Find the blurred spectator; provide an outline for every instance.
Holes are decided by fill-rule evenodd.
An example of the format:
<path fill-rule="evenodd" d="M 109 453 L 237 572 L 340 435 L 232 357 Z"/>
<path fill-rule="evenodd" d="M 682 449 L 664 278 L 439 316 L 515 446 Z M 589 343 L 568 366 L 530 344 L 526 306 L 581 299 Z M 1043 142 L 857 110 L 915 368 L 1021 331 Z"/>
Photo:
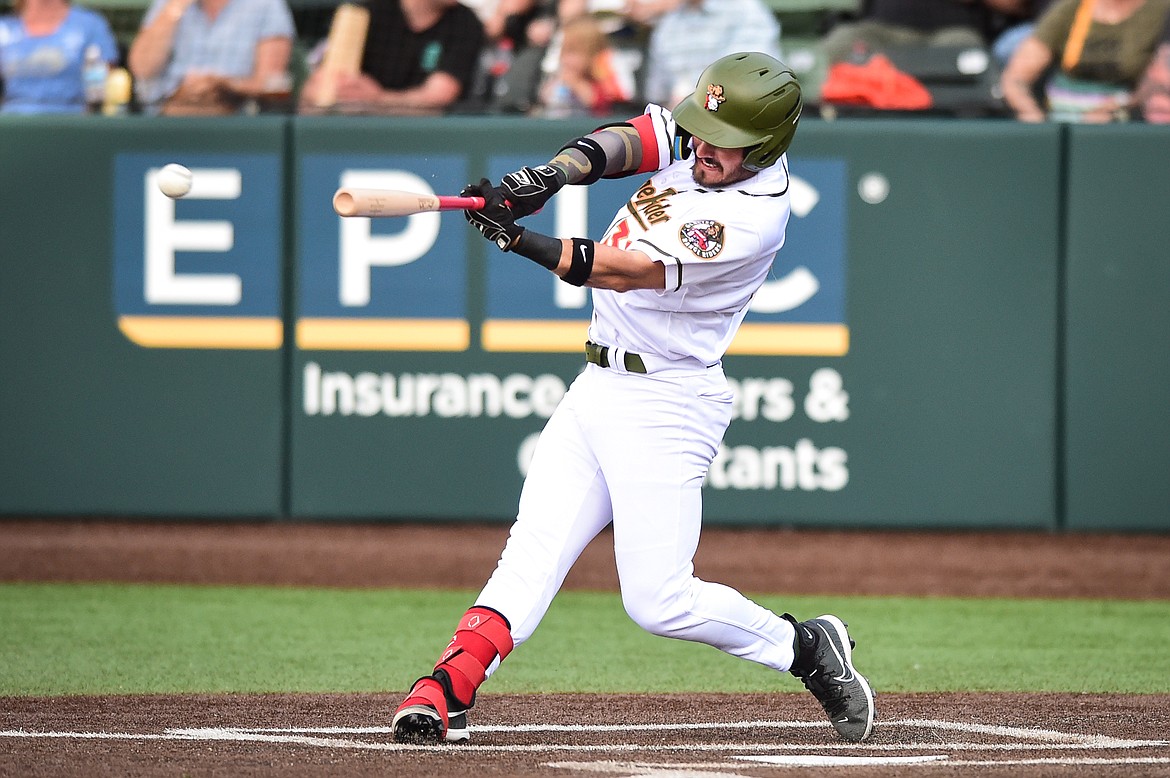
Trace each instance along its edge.
<path fill-rule="evenodd" d="M 1144 119 L 1147 123 L 1162 124 L 1170 123 L 1170 19 L 1168 19 L 1158 46 L 1144 75 L 1138 90 L 1137 101 Z"/>
<path fill-rule="evenodd" d="M 1133 94 L 1152 57 L 1170 12 L 1169 0 L 1057 0 L 1038 21 L 1033 33 L 1020 44 L 1003 72 L 1001 84 L 1005 100 L 1021 121 L 1038 122 L 1050 119 L 1058 121 L 1100 123 L 1128 119 L 1134 100 Z"/>
<path fill-rule="evenodd" d="M 859 62 L 867 59 L 870 54 L 901 46 L 986 47 L 999 13 L 1017 16 L 1024 11 L 1026 0 L 865 0 L 860 18 L 855 21 L 839 23 L 822 39 L 828 62 Z"/>
<path fill-rule="evenodd" d="M 87 50 L 96 46 L 102 60 L 111 65 L 118 61 L 116 41 L 107 20 L 97 11 L 74 6 L 67 0 L 16 0 L 13 14 L 0 17 L 0 73 L 5 88 L 0 112 L 29 114 L 44 113 L 83 113 L 87 109 L 82 70 Z"/>
<path fill-rule="evenodd" d="M 540 3 L 534 16 L 529 20 L 525 30 L 526 45 L 546 49 L 554 44 L 554 40 L 559 33 L 561 25 L 566 21 L 586 13 L 588 3 L 584 0 L 546 0 Z"/>
<path fill-rule="evenodd" d="M 539 19 L 556 12 L 549 0 L 481 0 L 477 3 L 464 0 L 464 4 L 474 9 L 484 25 L 485 44 L 480 56 L 471 93 L 463 102 L 469 107 L 477 110 L 498 109 L 507 92 L 512 89 L 515 74 L 509 75 L 518 58 L 529 60 L 527 80 L 524 85 L 528 93 L 524 99 L 523 110 L 535 99 L 536 67 L 548 38 L 540 41 L 535 52 L 526 51 L 534 45 L 528 33 Z"/>
<path fill-rule="evenodd" d="M 759 0 L 683 0 L 676 8 L 663 12 L 654 23 L 647 50 L 643 91 L 646 100 L 670 108 L 685 96 L 693 93 L 697 80 L 707 65 L 723 56 L 740 51 L 758 51 L 780 59 L 780 26 L 772 12 Z"/>
<path fill-rule="evenodd" d="M 138 97 L 144 112 L 168 115 L 222 115 L 236 112 L 250 100 L 262 98 L 287 99 L 292 86 L 288 70 L 295 28 L 286 0 L 153 0 L 129 51 L 128 64 L 135 81 Z"/>
<path fill-rule="evenodd" d="M 612 112 L 616 105 L 633 100 L 634 87 L 632 74 L 623 71 L 614 57 L 614 52 L 605 33 L 595 18 L 588 14 L 567 21 L 563 26 L 559 52 L 559 68 L 543 81 L 539 90 L 539 114 L 550 117 L 559 117 L 589 115 L 605 115 Z"/>
<path fill-rule="evenodd" d="M 463 4 L 474 10 L 484 26 L 485 38 L 489 44 L 505 39 L 511 40 L 518 48 L 525 43 L 527 24 L 538 15 L 542 3 L 537 0 L 463 0 Z"/>
<path fill-rule="evenodd" d="M 302 91 L 301 110 L 312 113 L 326 78 L 335 80 L 337 110 L 361 113 L 403 113 L 444 111 L 451 108 L 462 98 L 471 94 L 477 67 L 484 44 L 484 26 L 474 11 L 455 0 L 371 0 L 368 33 L 359 75 L 335 75 L 318 66 L 310 75 Z"/>
<path fill-rule="evenodd" d="M 1030 0 L 1020 16 L 1012 20 L 995 38 L 992 45 L 992 50 L 997 62 L 1001 67 L 1007 63 L 1020 43 L 1030 35 L 1035 26 L 1036 21 L 1055 0 Z"/>
<path fill-rule="evenodd" d="M 682 4 L 683 0 L 626 0 L 622 10 L 622 15 L 630 21 L 651 28 L 664 13 L 675 10 Z"/>
<path fill-rule="evenodd" d="M 483 69 L 487 72 L 485 102 L 489 110 L 509 112 L 531 112 L 538 103 L 538 89 L 543 82 L 552 78 L 560 68 L 560 48 L 564 23 L 589 13 L 590 0 L 539 0 L 530 13 L 519 19 L 512 17 L 505 37 L 493 51 L 486 52 Z"/>

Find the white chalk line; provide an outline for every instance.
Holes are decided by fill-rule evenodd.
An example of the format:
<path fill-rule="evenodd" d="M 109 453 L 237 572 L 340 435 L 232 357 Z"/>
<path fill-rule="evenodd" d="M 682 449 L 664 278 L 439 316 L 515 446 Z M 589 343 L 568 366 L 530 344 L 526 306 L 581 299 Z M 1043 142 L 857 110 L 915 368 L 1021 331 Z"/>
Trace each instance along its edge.
<path fill-rule="evenodd" d="M 519 725 L 472 725 L 472 733 L 580 733 L 684 731 L 747 729 L 828 729 L 830 725 L 822 721 L 756 721 L 654 724 L 592 725 L 527 724 Z M 929 719 L 897 719 L 877 722 L 879 727 L 901 727 L 973 733 L 1045 743 L 1082 744 L 1088 747 L 1120 748 L 1170 745 L 1170 741 L 1137 741 L 1035 728 L 1012 727 Z M 376 735 L 389 735 L 393 731 L 390 726 L 372 727 L 264 728 L 229 728 L 238 732 L 289 734 Z"/>
<path fill-rule="evenodd" d="M 534 732 L 583 732 L 680 731 L 737 729 L 772 728 L 805 729 L 830 727 L 827 722 L 815 721 L 741 721 L 735 722 L 673 723 L 669 724 L 564 725 L 552 724 L 488 725 L 475 724 L 470 727 L 473 732 L 529 733 Z M 390 734 L 393 728 L 383 726 L 356 728 L 333 727 L 313 728 L 252 728 L 238 731 L 263 732 L 292 732 L 310 734 Z"/>
<path fill-rule="evenodd" d="M 654 776 L 683 775 L 682 771 L 693 771 L 702 775 L 714 775 L 713 771 L 743 769 L 745 761 L 784 766 L 916 766 L 932 764 L 948 767 L 1051 766 L 1126 766 L 1170 764 L 1170 757 L 1067 758 L 1061 757 L 1021 760 L 954 760 L 941 753 L 916 757 L 855 758 L 809 755 L 771 757 L 733 757 L 742 761 L 737 763 L 703 762 L 682 763 L 676 762 L 645 762 L 602 760 L 586 762 L 545 762 L 546 767 L 583 772 Z M 738 773 L 731 773 L 738 778 L 744 778 Z"/>
<path fill-rule="evenodd" d="M 812 754 L 797 754 L 798 755 L 752 756 L 744 756 L 732 757 L 738 760 L 772 765 L 791 766 L 889 766 L 912 765 L 950 760 L 948 754 L 935 754 L 904 756 L 863 756 Z"/>
<path fill-rule="evenodd" d="M 715 762 L 675 763 L 626 762 L 610 760 L 595 760 L 588 762 L 558 762 L 544 763 L 544 767 L 588 773 L 613 774 L 620 775 L 624 778 L 749 778 L 737 771 L 750 766 L 743 763 L 721 763 Z M 914 766 L 929 763 L 948 763 L 948 756 L 941 754 L 897 757 L 857 757 L 804 754 L 778 757 L 735 757 L 742 760 L 752 760 L 764 764 L 786 767 L 799 766 L 805 767 Z"/>
<path fill-rule="evenodd" d="M 62 731 L 52 732 L 17 730 L 0 730 L 0 737 L 38 739 L 36 738 L 57 739 L 88 739 L 111 740 L 188 740 L 193 738 L 178 736 L 170 733 L 160 734 L 136 733 L 75 732 Z"/>
<path fill-rule="evenodd" d="M 1016 752 L 1043 750 L 1107 750 L 1166 747 L 1170 740 L 1132 740 L 1038 729 L 926 719 L 902 719 L 881 722 L 880 726 L 985 734 L 1017 741 L 992 743 L 961 742 L 941 743 L 936 741 L 893 744 L 871 743 L 858 744 L 832 743 L 817 745 L 767 742 L 746 744 L 715 743 L 705 744 L 570 744 L 550 742 L 537 744 L 459 745 L 442 753 L 499 753 L 564 752 L 586 753 L 659 752 L 731 753 L 736 752 L 777 753 L 810 751 L 880 753 L 916 751 L 989 752 Z M 58 738 L 132 740 L 228 741 L 287 744 L 339 749 L 389 751 L 434 751 L 435 747 L 360 740 L 349 737 L 324 737 L 320 735 L 390 735 L 390 727 L 267 728 L 172 728 L 160 733 L 44 732 L 17 730 L 0 731 L 0 737 L 21 738 Z M 671 731 L 829 728 L 827 722 L 789 721 L 744 721 L 740 722 L 610 725 L 486 725 L 473 727 L 474 732 L 517 733 L 610 733 L 616 731 Z"/>

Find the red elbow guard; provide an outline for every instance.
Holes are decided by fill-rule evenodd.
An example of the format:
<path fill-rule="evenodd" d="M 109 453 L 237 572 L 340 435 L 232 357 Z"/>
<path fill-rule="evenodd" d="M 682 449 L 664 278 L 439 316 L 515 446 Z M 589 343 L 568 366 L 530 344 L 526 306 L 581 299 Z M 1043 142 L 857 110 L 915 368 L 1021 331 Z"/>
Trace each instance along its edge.
<path fill-rule="evenodd" d="M 653 124 L 653 118 L 648 114 L 642 114 L 628 121 L 629 125 L 635 128 L 638 133 L 642 152 L 640 167 L 633 174 L 641 174 L 655 171 L 659 169 L 663 151 L 659 149 L 659 135 L 655 131 Z M 667 155 L 669 159 L 669 149 Z"/>

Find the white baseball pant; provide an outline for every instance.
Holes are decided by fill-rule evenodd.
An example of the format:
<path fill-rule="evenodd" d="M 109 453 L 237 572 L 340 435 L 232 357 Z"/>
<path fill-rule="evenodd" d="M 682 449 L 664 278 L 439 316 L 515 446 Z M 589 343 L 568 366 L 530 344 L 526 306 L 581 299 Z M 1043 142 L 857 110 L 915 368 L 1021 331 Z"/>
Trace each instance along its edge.
<path fill-rule="evenodd" d="M 784 672 L 792 665 L 794 631 L 791 624 L 729 587 L 694 577 L 693 559 L 701 533 L 702 482 L 730 421 L 732 397 L 720 365 L 701 371 L 662 371 L 640 376 L 588 363 L 542 431 L 520 498 L 518 516 L 497 566 L 475 603 L 495 609 L 507 618 L 517 647 L 533 634 L 572 565 L 589 542 L 613 520 L 616 563 L 624 608 L 636 623 L 653 634 L 709 644 L 725 652 Z"/>

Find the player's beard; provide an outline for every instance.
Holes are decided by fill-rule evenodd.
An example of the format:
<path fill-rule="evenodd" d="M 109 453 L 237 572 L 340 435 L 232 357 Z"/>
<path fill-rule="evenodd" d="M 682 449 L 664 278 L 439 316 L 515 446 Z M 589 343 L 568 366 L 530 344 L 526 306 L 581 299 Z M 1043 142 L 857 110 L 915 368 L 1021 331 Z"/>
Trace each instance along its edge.
<path fill-rule="evenodd" d="M 752 177 L 755 173 L 746 169 L 740 165 L 733 169 L 728 169 L 717 159 L 713 157 L 696 157 L 692 169 L 692 180 L 701 186 L 715 188 L 731 185 Z"/>

